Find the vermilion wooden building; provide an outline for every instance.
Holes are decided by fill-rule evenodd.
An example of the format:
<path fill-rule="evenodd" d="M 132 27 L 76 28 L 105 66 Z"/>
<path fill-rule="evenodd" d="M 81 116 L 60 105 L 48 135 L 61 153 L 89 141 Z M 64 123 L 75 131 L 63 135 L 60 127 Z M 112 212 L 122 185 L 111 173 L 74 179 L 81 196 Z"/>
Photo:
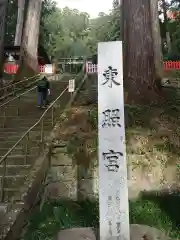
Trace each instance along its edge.
<path fill-rule="evenodd" d="M 16 74 L 17 70 L 19 66 L 20 52 L 20 46 L 14 46 L 10 45 L 4 47 L 4 72 L 8 74 Z M 54 73 L 54 68 L 52 63 L 45 50 L 42 46 L 39 46 L 38 51 L 38 58 L 39 68 L 40 72 L 45 73 Z M 15 61 L 9 62 L 8 60 L 9 56 L 12 56 L 14 60 Z"/>

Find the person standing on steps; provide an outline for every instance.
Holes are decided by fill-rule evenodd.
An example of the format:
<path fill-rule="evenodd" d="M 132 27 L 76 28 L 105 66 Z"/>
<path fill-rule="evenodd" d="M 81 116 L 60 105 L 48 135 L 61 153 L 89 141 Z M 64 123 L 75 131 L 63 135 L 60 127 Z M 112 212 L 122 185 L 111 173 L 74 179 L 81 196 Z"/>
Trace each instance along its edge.
<path fill-rule="evenodd" d="M 50 95 L 50 85 L 48 80 L 44 75 L 43 77 L 40 81 L 39 80 L 37 85 L 38 95 L 38 107 L 45 108 L 47 107 L 48 101 L 48 95 Z"/>

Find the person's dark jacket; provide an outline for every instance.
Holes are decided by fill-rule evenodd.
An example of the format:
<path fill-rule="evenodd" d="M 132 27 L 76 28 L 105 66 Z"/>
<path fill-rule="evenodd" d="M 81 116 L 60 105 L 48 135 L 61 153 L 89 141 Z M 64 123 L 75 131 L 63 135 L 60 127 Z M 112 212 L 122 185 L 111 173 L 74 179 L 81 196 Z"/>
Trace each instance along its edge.
<path fill-rule="evenodd" d="M 49 87 L 50 88 L 48 79 L 45 77 L 43 78 L 39 81 L 38 82 L 37 87 L 39 92 L 48 91 Z"/>

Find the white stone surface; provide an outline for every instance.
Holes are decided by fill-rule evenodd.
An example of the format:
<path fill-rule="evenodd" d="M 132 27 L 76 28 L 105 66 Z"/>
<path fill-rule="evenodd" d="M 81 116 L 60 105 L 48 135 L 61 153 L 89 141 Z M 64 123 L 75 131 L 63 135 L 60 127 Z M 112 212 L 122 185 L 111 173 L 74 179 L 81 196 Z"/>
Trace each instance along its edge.
<path fill-rule="evenodd" d="M 128 240 L 130 239 L 129 232 L 129 214 L 128 199 L 127 176 L 127 166 L 126 159 L 125 138 L 124 115 L 123 73 L 122 42 L 117 41 L 115 42 L 104 42 L 98 44 L 98 119 L 99 153 L 99 190 L 100 212 L 100 240 L 115 239 Z"/>

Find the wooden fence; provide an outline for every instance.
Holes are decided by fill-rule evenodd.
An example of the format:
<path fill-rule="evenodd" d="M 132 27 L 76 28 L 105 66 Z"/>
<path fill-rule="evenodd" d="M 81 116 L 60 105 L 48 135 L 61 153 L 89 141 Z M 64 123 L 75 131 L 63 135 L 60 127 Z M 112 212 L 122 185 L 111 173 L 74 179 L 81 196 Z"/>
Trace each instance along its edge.
<path fill-rule="evenodd" d="M 163 63 L 164 71 L 168 71 L 173 70 L 175 71 L 180 70 L 180 61 L 164 61 Z M 97 73 L 97 65 L 95 64 L 87 63 L 86 66 L 86 72 L 90 74 L 93 73 Z"/>
<path fill-rule="evenodd" d="M 6 63 L 4 65 L 4 72 L 8 74 L 16 74 L 17 70 L 18 70 L 19 66 L 18 64 Z M 39 72 L 42 73 L 50 74 L 54 73 L 55 70 L 53 64 L 48 64 L 46 65 L 40 65 L 39 68 Z"/>

